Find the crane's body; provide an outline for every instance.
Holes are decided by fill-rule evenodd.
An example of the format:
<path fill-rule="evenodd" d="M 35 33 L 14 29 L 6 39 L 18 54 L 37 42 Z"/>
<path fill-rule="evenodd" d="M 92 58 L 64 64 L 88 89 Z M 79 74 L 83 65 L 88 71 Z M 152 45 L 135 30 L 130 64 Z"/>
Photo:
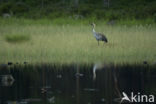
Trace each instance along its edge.
<path fill-rule="evenodd" d="M 107 39 L 105 35 L 101 33 L 96 33 L 95 29 L 94 28 L 95 28 L 95 24 L 94 23 L 90 24 L 94 27 L 93 28 L 92 32 L 93 30 L 93 35 L 96 39 L 98 41 L 98 45 L 99 45 L 99 41 L 103 41 L 107 43 L 108 42 Z"/>

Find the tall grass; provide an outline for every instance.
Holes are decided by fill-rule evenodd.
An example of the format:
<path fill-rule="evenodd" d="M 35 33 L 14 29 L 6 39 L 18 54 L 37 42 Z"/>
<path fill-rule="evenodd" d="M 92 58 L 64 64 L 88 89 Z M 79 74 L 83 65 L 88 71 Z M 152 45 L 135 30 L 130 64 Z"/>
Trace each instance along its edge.
<path fill-rule="evenodd" d="M 30 40 L 30 36 L 29 35 L 21 34 L 23 35 L 17 34 L 7 34 L 9 35 L 5 35 L 5 37 L 6 41 L 14 43 L 27 41 Z"/>
<path fill-rule="evenodd" d="M 57 25 L 52 22 L 50 24 L 48 20 L 41 20 L 43 21 L 48 21 L 43 23 L 33 20 L 9 20 L 12 22 L 1 20 L 0 29 L 0 63 L 4 63 L 9 61 L 18 62 L 22 62 L 27 61 L 30 63 L 46 62 L 51 63 L 84 63 L 82 62 L 89 63 L 99 61 L 119 63 L 141 63 L 145 60 L 152 63 L 156 60 L 156 50 L 155 46 L 156 42 L 156 27 L 153 25 L 148 25 L 144 26 L 140 25 L 136 25 L 128 27 L 129 26 L 123 25 L 109 26 L 102 23 L 97 24 L 96 31 L 104 33 L 108 39 L 108 43 L 103 45 L 102 41 L 98 47 L 97 42 L 93 36 L 91 27 L 82 23 L 70 25 L 67 24 L 63 25 Z M 21 43 L 13 44 L 7 42 L 5 38 L 7 34 L 27 34 L 31 36 L 31 40 Z"/>

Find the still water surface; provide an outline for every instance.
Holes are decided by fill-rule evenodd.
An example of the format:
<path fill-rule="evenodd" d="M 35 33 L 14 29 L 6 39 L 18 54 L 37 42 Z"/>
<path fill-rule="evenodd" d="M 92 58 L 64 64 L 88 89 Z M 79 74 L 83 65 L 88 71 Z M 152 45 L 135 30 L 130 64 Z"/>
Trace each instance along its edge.
<path fill-rule="evenodd" d="M 120 104 L 122 96 L 122 92 L 124 92 L 129 96 L 131 92 L 149 95 L 151 94 L 156 95 L 156 66 L 144 65 L 128 65 L 116 66 L 112 65 L 108 66 L 108 65 L 93 64 L 91 65 L 60 65 L 62 66 L 56 65 L 24 65 L 0 66 L 0 104 Z"/>

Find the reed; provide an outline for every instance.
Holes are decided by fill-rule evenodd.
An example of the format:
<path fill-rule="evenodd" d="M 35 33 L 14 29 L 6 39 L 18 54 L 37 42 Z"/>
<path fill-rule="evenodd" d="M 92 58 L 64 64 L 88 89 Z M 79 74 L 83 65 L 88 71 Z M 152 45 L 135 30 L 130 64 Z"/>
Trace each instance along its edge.
<path fill-rule="evenodd" d="M 156 29 L 155 25 L 135 25 L 131 26 L 121 25 L 109 26 L 104 23 L 97 24 L 96 30 L 105 34 L 108 39 L 108 43 L 104 44 L 100 42 L 100 46 L 98 46 L 97 42 L 93 36 L 91 26 L 85 23 L 71 24 L 59 25 L 51 23 L 47 22 L 43 20 L 44 22 L 32 20 L 28 20 L 22 19 L 24 20 L 15 20 L 1 20 L 0 29 L 0 63 L 5 63 L 9 61 L 16 62 L 22 62 L 26 61 L 30 63 L 91 63 L 99 61 L 105 62 L 122 63 L 141 63 L 144 61 L 146 61 L 153 64 L 156 59 L 156 50 L 155 46 L 156 42 Z M 6 38 L 8 34 L 22 34 L 20 35 L 29 34 L 29 41 L 12 43 L 13 42 L 9 42 Z"/>

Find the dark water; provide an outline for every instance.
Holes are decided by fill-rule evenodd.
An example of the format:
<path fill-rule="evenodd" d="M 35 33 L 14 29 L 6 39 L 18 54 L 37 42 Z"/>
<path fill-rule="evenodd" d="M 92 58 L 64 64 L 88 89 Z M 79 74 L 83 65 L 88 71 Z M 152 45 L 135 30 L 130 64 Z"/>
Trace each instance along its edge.
<path fill-rule="evenodd" d="M 18 65 L 4 66 L 0 66 L 0 104 L 120 104 L 121 99 L 123 96 L 122 92 L 125 92 L 129 97 L 132 92 L 135 94 L 146 95 L 156 95 L 156 66 L 144 65 L 126 65 L 118 66 L 110 65 L 112 66 L 93 64 L 91 65 L 45 65 Z M 153 102 L 149 104 L 154 104 Z"/>

